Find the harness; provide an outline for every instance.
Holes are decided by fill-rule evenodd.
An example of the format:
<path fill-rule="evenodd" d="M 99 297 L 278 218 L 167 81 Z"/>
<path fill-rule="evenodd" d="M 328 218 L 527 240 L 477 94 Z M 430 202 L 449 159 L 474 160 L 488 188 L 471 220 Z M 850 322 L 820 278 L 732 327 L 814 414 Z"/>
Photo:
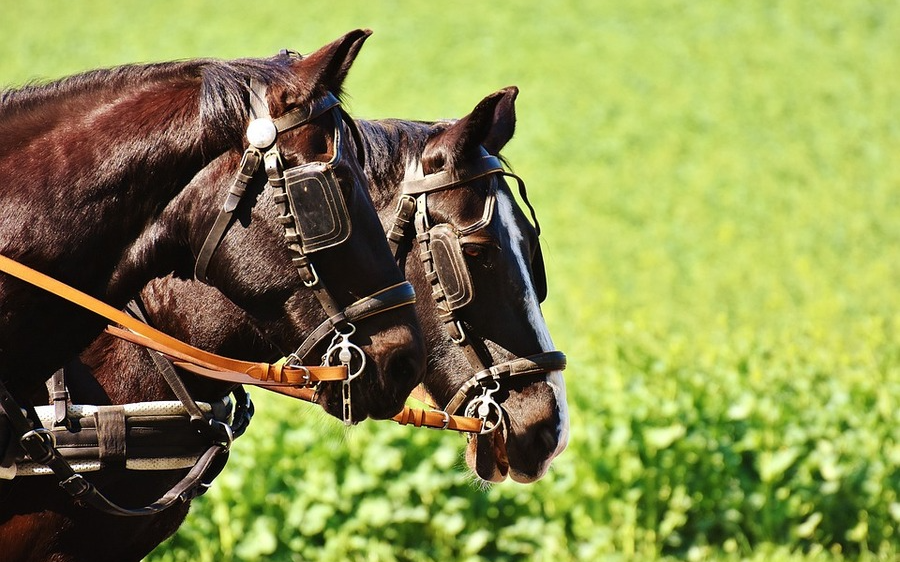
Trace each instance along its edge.
<path fill-rule="evenodd" d="M 468 333 L 456 312 L 469 305 L 474 297 L 474 284 L 459 241 L 464 237 L 488 226 L 493 218 L 496 202 L 498 181 L 493 178 L 488 189 L 482 217 L 473 224 L 460 228 L 447 223 L 431 224 L 426 197 L 430 194 L 460 187 L 477 179 L 489 176 L 508 176 L 516 179 L 521 197 L 529 209 L 538 235 L 540 230 L 535 211 L 528 199 L 524 181 L 515 174 L 505 171 L 499 159 L 482 150 L 482 157 L 461 169 L 441 171 L 403 182 L 393 225 L 386 235 L 396 259 L 401 260 L 404 248 L 410 246 L 413 231 L 420 248 L 420 256 L 440 318 L 451 340 L 462 349 L 475 374 L 461 386 L 445 407 L 434 411 L 447 419 L 456 418 L 461 410 L 465 418 L 474 418 L 480 422 L 477 433 L 490 433 L 504 423 L 502 406 L 492 396 L 500 389 L 502 381 L 515 377 L 539 375 L 566 368 L 566 357 L 561 351 L 547 351 L 496 364 L 482 339 Z M 538 243 L 532 263 L 536 292 L 540 303 L 546 298 L 547 288 L 542 254 Z"/>
<path fill-rule="evenodd" d="M 273 120 L 269 114 L 263 85 L 250 81 L 250 109 L 254 119 L 247 128 L 248 146 L 224 203 L 197 257 L 195 276 L 204 282 L 210 259 L 234 220 L 234 211 L 262 162 L 281 214 L 277 219 L 283 226 L 292 261 L 305 286 L 313 291 L 328 317 L 303 343 L 298 351 L 273 364 L 240 361 L 213 354 L 186 344 L 92 297 L 1 255 L 0 270 L 88 309 L 125 328 L 109 325 L 107 333 L 146 347 L 180 401 L 96 407 L 69 405 L 62 373 L 54 376 L 50 383 L 54 406 L 36 408 L 28 402 L 23 409 L 0 380 L 0 408 L 9 427 L 9 441 L 21 447 L 20 459 L 32 462 L 22 466 L 21 474 L 54 474 L 74 500 L 111 514 L 126 516 L 150 515 L 202 494 L 225 465 L 232 440 L 244 431 L 253 413 L 252 403 L 241 387 L 234 391 L 237 407 L 227 399 L 218 404 L 195 403 L 171 366 L 234 385 L 248 384 L 312 401 L 319 381 L 342 381 L 343 417 L 346 424 L 352 423 L 350 382 L 365 370 L 365 354 L 349 338 L 356 330 L 353 322 L 416 302 L 412 286 L 406 281 L 381 290 L 342 309 L 325 287 L 309 258 L 309 254 L 344 243 L 350 236 L 350 217 L 333 167 L 341 160 L 341 131 L 345 123 L 359 136 L 351 119 L 339 109 L 339 101 L 330 93 L 309 108 L 297 108 Z M 98 466 L 130 466 L 124 454 L 126 443 L 132 443 L 128 452 L 147 450 L 141 457 L 158 460 L 150 436 L 159 425 L 179 428 L 185 434 L 199 435 L 207 447 L 185 477 L 157 501 L 143 508 L 127 509 L 112 503 L 77 471 Z M 277 134 L 305 124 L 330 110 L 335 121 L 334 154 L 329 162 L 312 162 L 285 170 L 276 144 Z M 334 333 L 319 367 L 303 365 L 310 352 Z M 0 425 L 0 452 L 12 449 L 3 445 L 4 431 Z M 79 437 L 69 437 L 71 428 L 78 428 Z M 140 459 L 132 459 L 132 466 L 142 465 Z M 188 441 L 189 450 L 197 443 Z"/>

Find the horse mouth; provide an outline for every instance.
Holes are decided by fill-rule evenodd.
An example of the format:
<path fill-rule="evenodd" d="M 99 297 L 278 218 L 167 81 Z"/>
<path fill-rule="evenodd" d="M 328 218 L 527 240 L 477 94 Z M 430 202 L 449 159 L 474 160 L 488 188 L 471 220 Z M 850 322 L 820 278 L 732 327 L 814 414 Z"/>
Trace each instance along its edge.
<path fill-rule="evenodd" d="M 504 481 L 509 474 L 510 468 L 506 446 L 505 428 L 501 427 L 491 433 L 474 436 L 467 445 L 465 458 L 468 466 L 480 479 L 487 482 L 496 483 Z"/>
<path fill-rule="evenodd" d="M 490 434 L 476 435 L 469 441 L 466 450 L 465 459 L 468 466 L 481 480 L 491 483 L 503 482 L 507 477 L 520 484 L 529 484 L 540 480 L 547 472 L 551 460 L 561 452 L 561 448 L 556 446 L 553 451 L 542 455 L 529 446 L 523 445 L 522 436 L 514 434 L 505 423 Z"/>

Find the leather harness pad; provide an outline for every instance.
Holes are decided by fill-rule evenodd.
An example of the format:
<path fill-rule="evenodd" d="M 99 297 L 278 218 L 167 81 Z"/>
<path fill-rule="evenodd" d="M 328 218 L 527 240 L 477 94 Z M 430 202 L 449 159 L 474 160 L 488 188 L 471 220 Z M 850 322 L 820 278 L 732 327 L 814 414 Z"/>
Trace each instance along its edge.
<path fill-rule="evenodd" d="M 286 192 L 304 253 L 311 253 L 338 245 L 349 238 L 351 231 L 351 224 L 345 201 L 332 167 L 326 162 L 314 162 L 289 169 L 284 172 Z"/>
<path fill-rule="evenodd" d="M 430 229 L 429 234 L 430 241 L 429 246 L 434 267 L 449 310 L 456 310 L 470 303 L 474 296 L 474 288 L 470 273 L 462 251 L 457 233 L 448 224 L 438 224 Z"/>

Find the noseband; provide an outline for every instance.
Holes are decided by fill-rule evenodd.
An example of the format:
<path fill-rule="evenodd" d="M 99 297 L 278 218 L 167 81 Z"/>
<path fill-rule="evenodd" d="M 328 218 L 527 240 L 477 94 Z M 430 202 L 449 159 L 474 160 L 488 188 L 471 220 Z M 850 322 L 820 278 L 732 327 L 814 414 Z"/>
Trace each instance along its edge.
<path fill-rule="evenodd" d="M 345 424 L 352 424 L 351 381 L 363 372 L 366 362 L 365 353 L 349 339 L 357 331 L 354 322 L 404 306 L 414 304 L 415 296 L 412 285 L 405 281 L 381 290 L 344 308 L 340 307 L 319 276 L 309 256 L 313 253 L 345 243 L 351 235 L 351 220 L 334 168 L 342 160 L 341 131 L 345 123 L 359 137 L 352 119 L 340 109 L 340 101 L 331 92 L 308 108 L 296 108 L 275 119 L 270 117 L 266 101 L 266 87 L 252 80 L 250 86 L 251 112 L 254 118 L 248 126 L 247 134 L 250 145 L 245 151 L 237 174 L 227 194 L 226 199 L 198 255 L 195 267 L 195 278 L 204 282 L 211 257 L 235 219 L 234 213 L 250 182 L 262 164 L 280 212 L 278 222 L 283 225 L 292 262 L 305 286 L 314 292 L 327 317 L 288 358 L 288 365 L 304 365 L 311 352 L 331 335 L 332 339 L 320 361 L 323 366 L 345 365 L 349 375 L 342 383 L 342 414 Z M 278 134 L 308 123 L 330 111 L 334 121 L 334 154 L 329 162 L 314 161 L 285 170 L 277 142 Z"/>
<path fill-rule="evenodd" d="M 432 287 L 432 296 L 450 339 L 461 348 L 476 373 L 462 385 L 441 412 L 446 420 L 455 415 L 465 406 L 464 415 L 481 421 L 480 433 L 490 433 L 504 423 L 503 408 L 493 396 L 500 389 L 502 381 L 514 377 L 544 374 L 566 368 L 566 357 L 561 351 L 548 351 L 496 364 L 482 339 L 467 332 L 456 312 L 470 304 L 474 296 L 474 286 L 460 243 L 463 237 L 489 225 L 494 214 L 497 192 L 497 178 L 492 179 L 486 196 L 484 212 L 480 220 L 461 229 L 449 224 L 431 224 L 428 213 L 427 195 L 433 193 L 457 188 L 483 177 L 500 175 L 514 178 L 518 181 L 520 196 L 529 209 L 538 235 L 540 231 L 534 208 L 528 200 L 524 182 L 519 176 L 505 171 L 499 159 L 484 152 L 481 158 L 462 169 L 451 171 L 440 171 L 420 178 L 403 182 L 394 223 L 387 236 L 394 255 L 400 262 L 402 249 L 412 242 L 407 240 L 414 227 L 426 276 Z M 546 278 L 539 244 L 532 263 L 536 290 L 539 302 L 546 298 Z"/>

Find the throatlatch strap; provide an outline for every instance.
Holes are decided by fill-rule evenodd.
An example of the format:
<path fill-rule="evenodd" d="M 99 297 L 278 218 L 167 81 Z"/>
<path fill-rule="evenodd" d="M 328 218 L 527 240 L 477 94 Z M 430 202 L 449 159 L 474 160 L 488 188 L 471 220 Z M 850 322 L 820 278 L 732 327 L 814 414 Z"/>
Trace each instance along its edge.
<path fill-rule="evenodd" d="M 195 278 L 202 282 L 207 283 L 206 273 L 211 259 L 222 239 L 234 220 L 234 212 L 245 192 L 248 185 L 259 166 L 262 158 L 261 153 L 251 145 L 243 154 L 239 169 L 232 184 L 227 193 L 225 201 L 198 254 L 195 265 Z"/>

